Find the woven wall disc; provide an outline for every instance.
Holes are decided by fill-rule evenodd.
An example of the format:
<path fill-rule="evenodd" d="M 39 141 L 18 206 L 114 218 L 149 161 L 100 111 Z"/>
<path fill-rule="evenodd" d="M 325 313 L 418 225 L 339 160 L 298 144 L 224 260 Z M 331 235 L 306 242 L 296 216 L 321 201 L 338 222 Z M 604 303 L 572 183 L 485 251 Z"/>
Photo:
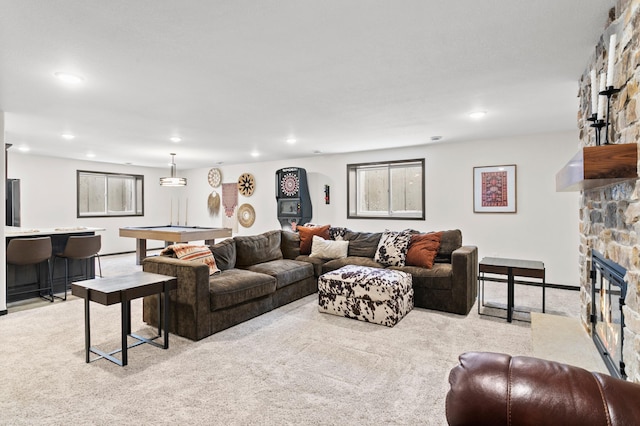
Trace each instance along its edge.
<path fill-rule="evenodd" d="M 254 224 L 255 220 L 255 210 L 250 204 L 246 204 L 246 203 L 239 206 L 237 213 L 237 217 L 239 224 L 246 228 L 250 227 Z"/>

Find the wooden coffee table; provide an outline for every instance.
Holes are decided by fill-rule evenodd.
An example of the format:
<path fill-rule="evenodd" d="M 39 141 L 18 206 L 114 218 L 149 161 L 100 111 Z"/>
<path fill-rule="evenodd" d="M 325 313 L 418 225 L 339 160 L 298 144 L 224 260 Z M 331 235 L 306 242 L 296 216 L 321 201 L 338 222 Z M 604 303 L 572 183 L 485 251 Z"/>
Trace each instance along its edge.
<path fill-rule="evenodd" d="M 168 300 L 170 290 L 177 288 L 177 278 L 170 276 L 140 271 L 132 274 L 74 282 L 71 286 L 72 294 L 84 299 L 85 321 L 85 341 L 86 363 L 92 362 L 104 358 L 122 366 L 126 366 L 128 362 L 127 349 L 146 343 L 165 349 L 169 347 L 169 312 L 168 303 L 162 303 L 163 299 Z M 90 302 L 95 302 L 106 306 L 121 303 L 121 348 L 108 353 L 91 346 L 90 321 Z M 131 333 L 131 300 L 159 293 L 163 293 L 165 297 L 159 297 L 160 308 L 158 312 L 163 312 L 158 325 L 158 334 L 151 338 L 142 337 Z M 161 336 L 164 324 L 164 343 L 160 344 L 154 341 Z M 138 342 L 128 345 L 128 336 L 135 338 Z M 93 359 L 89 359 L 92 352 L 100 356 Z M 122 352 L 120 360 L 113 356 L 118 352 Z"/>

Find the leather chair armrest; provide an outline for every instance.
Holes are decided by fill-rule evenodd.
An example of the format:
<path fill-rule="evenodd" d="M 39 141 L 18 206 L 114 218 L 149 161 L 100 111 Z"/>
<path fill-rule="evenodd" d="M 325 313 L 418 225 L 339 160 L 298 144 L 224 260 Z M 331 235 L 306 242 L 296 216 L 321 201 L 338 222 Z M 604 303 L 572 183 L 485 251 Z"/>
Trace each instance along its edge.
<path fill-rule="evenodd" d="M 593 373 L 578 367 L 537 358 L 484 352 L 469 352 L 459 356 L 459 365 L 452 369 L 449 377 L 450 389 L 446 398 L 446 414 L 449 425 L 544 425 L 548 424 L 569 425 L 635 425 L 640 417 L 640 385 L 611 377 L 605 374 Z"/>

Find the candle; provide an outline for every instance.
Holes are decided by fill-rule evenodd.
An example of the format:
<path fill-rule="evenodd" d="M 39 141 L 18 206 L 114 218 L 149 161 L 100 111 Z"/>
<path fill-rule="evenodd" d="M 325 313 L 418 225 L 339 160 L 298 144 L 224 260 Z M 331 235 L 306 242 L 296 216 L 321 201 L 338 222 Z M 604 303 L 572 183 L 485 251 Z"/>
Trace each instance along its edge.
<path fill-rule="evenodd" d="M 604 120 L 604 113 L 605 105 L 607 101 L 606 99 L 606 95 L 600 95 L 599 94 L 597 119 L 600 120 Z M 601 92 L 606 90 L 606 73 L 601 73 L 600 76 L 600 90 Z"/>
<path fill-rule="evenodd" d="M 591 78 L 591 111 L 592 115 L 597 113 L 598 103 L 598 88 L 597 77 L 595 69 L 592 69 L 590 74 Z"/>
<path fill-rule="evenodd" d="M 179 227 L 180 223 L 180 199 L 178 196 L 177 203 L 177 224 Z"/>
<path fill-rule="evenodd" d="M 188 212 L 188 196 L 185 201 L 185 226 L 187 226 Z"/>
<path fill-rule="evenodd" d="M 171 198 L 170 203 L 171 203 L 170 206 L 170 225 L 172 225 L 173 216 L 172 213 L 173 200 Z"/>
<path fill-rule="evenodd" d="M 607 74 L 606 87 L 614 87 L 614 72 L 615 54 L 615 50 L 617 38 L 617 34 L 612 34 L 610 37 L 608 56 L 608 63 Z"/>

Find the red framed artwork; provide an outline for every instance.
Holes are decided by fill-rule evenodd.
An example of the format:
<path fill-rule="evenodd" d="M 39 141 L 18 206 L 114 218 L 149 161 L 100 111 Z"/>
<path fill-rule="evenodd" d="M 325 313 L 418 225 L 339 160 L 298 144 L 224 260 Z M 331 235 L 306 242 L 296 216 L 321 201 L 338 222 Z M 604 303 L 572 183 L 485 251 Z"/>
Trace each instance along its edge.
<path fill-rule="evenodd" d="M 516 165 L 501 165 L 495 166 L 474 167 L 473 171 L 474 191 L 474 213 L 513 213 L 517 212 L 516 205 L 517 198 L 516 193 Z"/>

